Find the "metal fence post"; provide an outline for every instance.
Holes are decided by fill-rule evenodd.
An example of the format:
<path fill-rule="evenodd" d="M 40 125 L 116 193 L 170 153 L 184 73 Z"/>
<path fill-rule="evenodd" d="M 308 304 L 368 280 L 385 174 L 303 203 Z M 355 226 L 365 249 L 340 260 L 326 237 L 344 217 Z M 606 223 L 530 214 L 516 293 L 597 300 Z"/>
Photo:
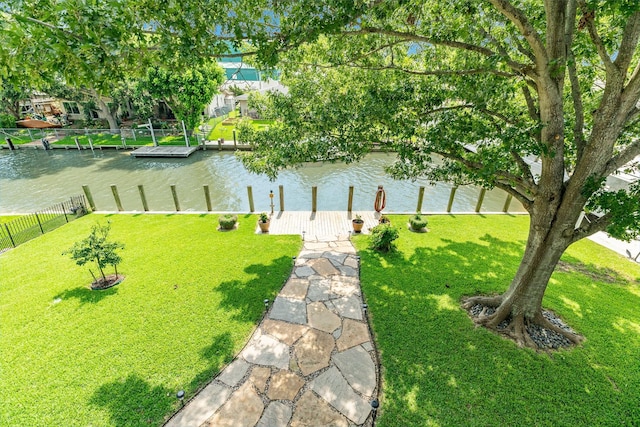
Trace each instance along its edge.
<path fill-rule="evenodd" d="M 44 234 L 44 231 L 39 217 L 37 212 L 35 213 L 34 214 L 37 221 L 42 234 Z"/>
<path fill-rule="evenodd" d="M 16 245 L 8 227 L 6 223 L 4 224 L 3 224 L 9 238 L 13 247 L 14 247 L 15 249 Z"/>

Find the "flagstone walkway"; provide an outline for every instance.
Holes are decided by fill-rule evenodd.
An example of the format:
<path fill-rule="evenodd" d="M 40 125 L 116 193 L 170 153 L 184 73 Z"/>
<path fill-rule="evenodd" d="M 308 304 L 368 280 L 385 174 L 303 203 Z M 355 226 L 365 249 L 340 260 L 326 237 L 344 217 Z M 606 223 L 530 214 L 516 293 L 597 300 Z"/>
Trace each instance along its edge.
<path fill-rule="evenodd" d="M 244 349 L 219 375 L 167 423 L 168 427 L 196 427 L 249 426 L 253 427 L 354 426 L 372 426 L 374 415 L 371 404 L 378 394 L 378 362 L 364 312 L 359 280 L 359 259 L 347 235 L 335 238 L 305 241 L 303 249 L 295 261 L 293 272 Z"/>

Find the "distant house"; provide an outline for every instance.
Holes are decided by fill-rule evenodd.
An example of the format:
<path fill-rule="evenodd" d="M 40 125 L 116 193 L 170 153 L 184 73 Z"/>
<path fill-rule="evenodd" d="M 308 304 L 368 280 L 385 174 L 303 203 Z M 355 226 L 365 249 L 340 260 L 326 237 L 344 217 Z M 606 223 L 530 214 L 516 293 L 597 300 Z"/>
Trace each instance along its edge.
<path fill-rule="evenodd" d="M 240 57 L 221 61 L 218 64 L 224 69 L 227 80 L 220 86 L 221 93 L 216 95 L 210 104 L 205 110 L 205 114 L 209 117 L 219 116 L 239 107 L 242 115 L 249 115 L 249 112 L 247 103 L 248 97 L 245 93 L 253 91 L 265 92 L 271 90 L 286 92 L 286 88 L 277 80 L 279 73 L 274 74 L 275 79 L 270 77 L 254 67 L 240 61 Z M 243 94 L 236 96 L 237 92 L 243 92 Z"/>
<path fill-rule="evenodd" d="M 45 93 L 39 92 L 35 92 L 30 100 L 21 103 L 21 116 L 27 116 L 34 113 L 46 117 L 54 117 L 60 115 L 66 116 L 69 121 L 80 120 L 85 120 L 85 115 L 84 108 L 81 103 L 75 101 L 71 101 L 53 97 Z M 104 118 L 99 110 L 90 110 L 91 118 L 97 119 Z"/>

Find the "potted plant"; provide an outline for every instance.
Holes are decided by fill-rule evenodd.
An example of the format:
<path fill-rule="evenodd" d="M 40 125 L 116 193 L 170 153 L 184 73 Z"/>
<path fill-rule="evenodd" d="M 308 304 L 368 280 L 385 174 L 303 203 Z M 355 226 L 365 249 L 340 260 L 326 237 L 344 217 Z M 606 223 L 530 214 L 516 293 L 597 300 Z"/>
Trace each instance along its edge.
<path fill-rule="evenodd" d="M 410 229 L 411 231 L 420 232 L 427 232 L 426 228 L 428 223 L 427 219 L 423 217 L 418 213 L 417 213 L 409 218 L 409 223 Z"/>
<path fill-rule="evenodd" d="M 364 220 L 362 219 L 360 215 L 356 215 L 352 222 L 353 229 L 355 233 L 360 233 L 362 230 L 364 224 Z"/>
<path fill-rule="evenodd" d="M 232 230 L 235 226 L 237 222 L 237 215 L 229 214 L 224 214 L 219 216 L 218 221 L 219 222 L 220 230 Z"/>
<path fill-rule="evenodd" d="M 263 213 L 259 214 L 258 224 L 262 233 L 267 233 L 269 230 L 270 223 L 270 219 L 268 215 L 267 214 L 263 212 Z"/>

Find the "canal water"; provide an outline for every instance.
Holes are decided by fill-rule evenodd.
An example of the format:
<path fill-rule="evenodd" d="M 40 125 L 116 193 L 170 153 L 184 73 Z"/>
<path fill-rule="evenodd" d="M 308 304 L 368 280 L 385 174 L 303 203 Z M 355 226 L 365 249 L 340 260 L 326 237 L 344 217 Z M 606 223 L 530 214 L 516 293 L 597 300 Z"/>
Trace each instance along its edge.
<path fill-rule="evenodd" d="M 82 193 L 82 185 L 88 185 L 93 195 L 96 207 L 100 211 L 117 211 L 110 185 L 117 185 L 124 211 L 143 211 L 137 185 L 143 185 L 150 211 L 175 211 L 170 185 L 175 185 L 180 205 L 182 211 L 206 211 L 203 185 L 209 185 L 213 212 L 249 212 L 247 186 L 251 186 L 256 211 L 270 211 L 269 191 L 274 191 L 275 211 L 279 210 L 278 186 L 283 185 L 285 210 L 310 211 L 312 207 L 312 186 L 318 186 L 318 210 L 347 210 L 349 186 L 354 186 L 353 211 L 372 211 L 377 186 L 383 184 L 387 198 L 385 213 L 411 213 L 416 211 L 419 187 L 426 186 L 422 212 L 445 212 L 451 190 L 451 184 L 442 183 L 432 186 L 426 180 L 408 181 L 396 181 L 384 173 L 384 167 L 393 163 L 394 155 L 387 153 L 373 153 L 357 164 L 311 164 L 295 169 L 283 171 L 275 182 L 270 182 L 266 177 L 249 173 L 232 152 L 198 151 L 185 159 L 135 158 L 125 151 L 54 150 L 50 151 L 23 149 L 11 152 L 7 150 L 0 151 L 0 213 L 25 213 L 41 209 Z M 480 190 L 476 187 L 466 186 L 457 189 L 452 212 L 471 212 L 475 210 Z M 507 195 L 500 190 L 493 190 L 486 193 L 481 212 L 501 212 Z M 515 199 L 509 208 L 509 212 L 524 212 L 522 207 Z"/>

